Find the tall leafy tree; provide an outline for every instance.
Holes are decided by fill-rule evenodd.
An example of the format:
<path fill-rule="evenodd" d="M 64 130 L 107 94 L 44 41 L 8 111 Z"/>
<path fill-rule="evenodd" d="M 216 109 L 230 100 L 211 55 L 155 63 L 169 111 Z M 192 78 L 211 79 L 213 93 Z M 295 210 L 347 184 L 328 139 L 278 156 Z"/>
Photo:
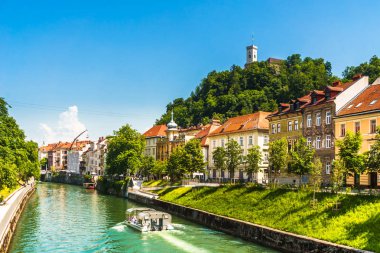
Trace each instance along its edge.
<path fill-rule="evenodd" d="M 106 172 L 111 175 L 116 174 L 130 175 L 133 174 L 141 167 L 143 158 L 143 151 L 145 147 L 145 142 L 144 138 L 140 133 L 133 129 L 128 124 L 121 127 L 118 131 L 114 131 L 114 136 L 109 137 L 107 158 L 106 159 L 107 168 Z"/>
<path fill-rule="evenodd" d="M 8 105 L 3 98 L 0 98 L 0 190 L 6 187 L 11 188 L 26 181 L 31 177 L 38 178 L 40 173 L 38 157 L 38 147 L 36 143 L 31 141 L 25 141 L 25 134 L 19 127 L 13 117 L 9 116 L 8 111 Z"/>
<path fill-rule="evenodd" d="M 195 172 L 204 172 L 205 168 L 205 165 L 204 158 L 201 145 L 199 140 L 197 139 L 192 139 L 185 144 L 184 148 L 183 165 L 185 168 L 186 166 L 186 173 L 191 174 Z"/>
<path fill-rule="evenodd" d="M 233 139 L 231 139 L 227 142 L 226 147 L 226 167 L 229 172 L 230 176 L 230 178 L 234 178 L 235 171 L 237 168 L 242 162 L 242 149 L 238 142 Z"/>
<path fill-rule="evenodd" d="M 355 75 L 360 74 L 366 75 L 369 76 L 369 80 L 371 83 L 377 79 L 380 75 L 380 59 L 375 55 L 367 62 L 362 63 L 358 66 L 351 66 L 346 68 L 343 73 L 343 77 L 347 80 L 348 80 L 352 79 Z"/>
<path fill-rule="evenodd" d="M 186 174 L 187 170 L 186 166 L 186 162 L 184 162 L 184 158 L 186 155 L 185 151 L 183 146 L 179 146 L 172 152 L 168 160 L 167 165 L 167 171 L 171 181 L 173 182 L 180 179 Z"/>
<path fill-rule="evenodd" d="M 258 173 L 260 168 L 259 167 L 259 166 L 262 161 L 262 154 L 259 146 L 256 145 L 248 149 L 248 153 L 245 158 L 247 158 L 245 160 L 247 164 L 246 170 L 250 178 L 252 178 L 253 173 Z"/>
<path fill-rule="evenodd" d="M 226 168 L 226 149 L 225 151 L 224 147 L 217 147 L 212 153 L 213 161 L 216 168 L 220 170 L 225 170 Z"/>
<path fill-rule="evenodd" d="M 356 133 L 347 132 L 346 136 L 342 140 L 338 140 L 337 145 L 339 150 L 338 154 L 343 163 L 343 165 L 347 172 L 352 176 L 356 174 L 362 174 L 366 169 L 366 156 L 363 154 L 358 154 L 361 147 L 362 141 L 362 137 L 360 132 Z M 356 182 L 358 187 L 359 182 Z"/>
<path fill-rule="evenodd" d="M 279 174 L 287 169 L 288 159 L 288 146 L 287 142 L 285 138 L 281 138 L 281 139 L 276 140 L 269 143 L 269 162 L 271 169 L 271 176 L 273 181 L 276 185 L 277 178 Z"/>
<path fill-rule="evenodd" d="M 370 171 L 377 172 L 379 172 L 380 170 L 380 128 L 377 128 L 376 133 L 376 140 L 374 144 L 371 147 L 368 153 L 368 158 L 367 167 L 368 167 Z"/>
<path fill-rule="evenodd" d="M 340 191 L 343 184 L 346 173 L 346 169 L 344 165 L 344 162 L 340 159 L 335 159 L 332 164 L 332 174 L 331 178 L 332 184 L 332 191 L 337 193 L 338 192 Z"/>
<path fill-rule="evenodd" d="M 141 176 L 146 177 L 150 176 L 155 165 L 155 159 L 151 156 L 143 156 L 140 169 L 139 168 L 138 174 Z"/>
<path fill-rule="evenodd" d="M 292 150 L 290 150 L 289 155 L 290 160 L 289 161 L 289 172 L 299 175 L 300 179 L 299 178 L 299 183 L 301 186 L 302 176 L 309 173 L 313 166 L 313 160 L 315 152 L 315 150 L 310 147 L 310 146 L 306 144 L 306 139 L 302 137 L 298 139 L 298 140 L 295 144 Z"/>
<path fill-rule="evenodd" d="M 320 187 L 322 180 L 322 163 L 319 157 L 314 157 L 313 163 L 311 165 L 309 173 L 310 173 L 309 184 L 312 186 L 313 190 L 313 198 L 314 204 L 316 201 L 316 192 Z"/>

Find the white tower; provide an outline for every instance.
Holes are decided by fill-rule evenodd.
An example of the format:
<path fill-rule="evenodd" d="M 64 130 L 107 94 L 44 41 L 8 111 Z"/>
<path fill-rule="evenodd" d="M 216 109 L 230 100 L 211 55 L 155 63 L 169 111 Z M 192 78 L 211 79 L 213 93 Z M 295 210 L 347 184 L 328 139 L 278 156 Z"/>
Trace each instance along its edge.
<path fill-rule="evenodd" d="M 252 45 L 246 47 L 246 64 L 251 64 L 249 63 L 257 62 L 257 52 L 258 48 L 256 46 Z"/>
<path fill-rule="evenodd" d="M 171 120 L 167 125 L 167 129 L 168 137 L 169 141 L 173 141 L 174 140 L 174 136 L 178 133 L 178 126 L 174 121 L 174 114 L 172 109 L 171 116 Z"/>

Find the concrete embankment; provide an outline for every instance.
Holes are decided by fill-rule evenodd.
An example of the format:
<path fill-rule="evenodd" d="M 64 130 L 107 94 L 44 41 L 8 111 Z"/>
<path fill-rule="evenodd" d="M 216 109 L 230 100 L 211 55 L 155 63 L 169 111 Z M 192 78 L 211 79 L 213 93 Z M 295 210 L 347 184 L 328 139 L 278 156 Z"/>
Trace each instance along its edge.
<path fill-rule="evenodd" d="M 308 237 L 285 232 L 267 227 L 222 216 L 210 213 L 200 210 L 171 203 L 157 199 L 147 194 L 142 194 L 139 192 L 128 192 L 128 198 L 137 202 L 148 205 L 153 206 L 157 209 L 161 209 L 173 214 L 223 232 L 257 243 L 285 252 L 305 253 L 308 252 L 326 252 L 333 253 L 370 252 L 336 244 Z"/>
<path fill-rule="evenodd" d="M 1 203 L 0 208 L 0 253 L 7 252 L 8 248 L 16 227 L 19 218 L 23 210 L 25 205 L 29 198 L 35 190 L 33 183 L 20 188 L 9 196 L 5 201 Z"/>

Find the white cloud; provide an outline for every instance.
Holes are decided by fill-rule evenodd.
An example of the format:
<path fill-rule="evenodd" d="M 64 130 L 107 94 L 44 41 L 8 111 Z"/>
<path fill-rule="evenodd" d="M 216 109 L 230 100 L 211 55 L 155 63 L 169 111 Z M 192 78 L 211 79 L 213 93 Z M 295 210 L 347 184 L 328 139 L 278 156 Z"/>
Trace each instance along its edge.
<path fill-rule="evenodd" d="M 67 111 L 60 113 L 58 121 L 55 127 L 52 127 L 44 123 L 40 123 L 40 127 L 43 132 L 44 138 L 45 143 L 49 143 L 61 141 L 72 141 L 78 134 L 86 129 L 85 125 L 79 121 L 78 114 L 78 107 L 74 105 L 74 106 L 69 107 Z"/>

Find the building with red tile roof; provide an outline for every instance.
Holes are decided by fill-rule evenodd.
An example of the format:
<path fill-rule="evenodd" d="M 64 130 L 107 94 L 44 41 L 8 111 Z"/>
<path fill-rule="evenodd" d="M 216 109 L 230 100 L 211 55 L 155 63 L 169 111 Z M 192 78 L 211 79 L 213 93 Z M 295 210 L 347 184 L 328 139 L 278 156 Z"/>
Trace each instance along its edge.
<path fill-rule="evenodd" d="M 360 152 L 363 153 L 369 151 L 371 147 L 376 141 L 376 130 L 380 124 L 380 77 L 371 85 L 359 93 L 339 110 L 334 118 L 335 124 L 336 139 L 343 139 L 347 132 L 349 131 L 353 133 L 360 132 L 363 140 Z M 367 172 L 360 175 L 350 176 L 346 177 L 346 183 L 349 185 L 356 185 L 360 184 L 361 186 L 374 188 L 376 187 L 380 187 L 379 174 L 375 172 Z"/>
<path fill-rule="evenodd" d="M 145 132 L 143 135 L 145 138 L 146 144 L 145 151 L 145 155 L 153 157 L 155 159 L 157 159 L 157 153 L 156 155 L 157 146 L 157 142 L 159 139 L 166 138 L 167 136 L 167 129 L 168 129 L 166 125 L 155 125 Z"/>
<path fill-rule="evenodd" d="M 254 180 L 260 183 L 267 181 L 268 151 L 269 138 L 268 133 L 269 129 L 267 117 L 272 113 L 260 111 L 255 113 L 234 117 L 229 119 L 214 131 L 208 135 L 209 149 L 208 159 L 209 169 L 208 173 L 210 178 L 217 180 L 222 180 L 227 178 L 231 178 L 243 180 Z M 249 149 L 256 145 L 260 147 L 263 157 L 263 161 L 260 165 L 260 171 L 254 175 L 248 175 L 244 170 L 244 165 L 240 165 L 234 175 L 229 175 L 228 171 L 220 170 L 215 167 L 213 159 L 213 151 L 218 147 L 225 147 L 228 141 L 234 140 L 239 143 L 243 151 L 243 155 L 247 155 Z"/>
<path fill-rule="evenodd" d="M 291 149 L 300 137 L 305 137 L 309 145 L 314 147 L 324 166 L 323 174 L 324 176 L 324 183 L 329 183 L 330 179 L 331 163 L 335 156 L 334 141 L 334 125 L 333 118 L 338 110 L 339 110 L 359 92 L 365 89 L 368 85 L 368 76 L 356 75 L 352 81 L 343 84 L 339 81 L 327 86 L 322 90 L 314 90 L 302 97 L 292 100 L 288 103 L 280 103 L 277 110 L 268 116 L 270 127 L 270 142 L 282 138 L 286 138 L 288 142 L 288 148 Z M 299 183 L 299 177 L 285 173 L 279 177 L 279 181 L 286 184 Z M 305 184 L 308 178 L 306 176 L 302 179 Z"/>
<path fill-rule="evenodd" d="M 305 137 L 308 144 L 314 148 L 323 165 L 322 176 L 322 183 L 326 185 L 331 184 L 331 178 L 332 162 L 335 157 L 335 150 L 334 146 L 335 135 L 334 118 L 338 109 L 355 97 L 358 92 L 360 92 L 368 87 L 368 77 L 359 75 L 357 75 L 352 81 L 345 83 L 341 83 L 340 81 L 334 82 L 331 86 L 327 85 L 322 91 L 313 91 L 310 95 L 312 100 L 303 107 L 303 119 L 302 123 L 303 127 L 303 137 Z"/>

